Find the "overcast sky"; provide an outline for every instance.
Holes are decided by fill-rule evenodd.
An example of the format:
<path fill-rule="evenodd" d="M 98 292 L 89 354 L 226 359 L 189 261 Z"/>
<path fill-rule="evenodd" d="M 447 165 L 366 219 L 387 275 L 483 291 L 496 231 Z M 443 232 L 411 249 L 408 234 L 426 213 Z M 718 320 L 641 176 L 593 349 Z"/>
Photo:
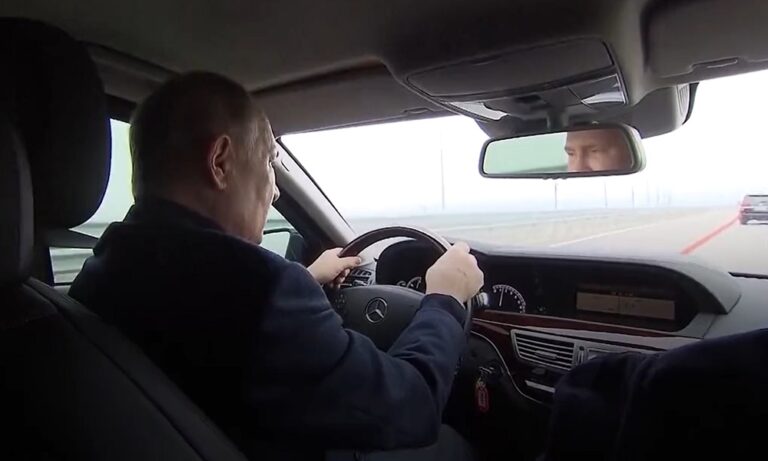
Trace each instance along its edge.
<path fill-rule="evenodd" d="M 284 138 L 287 145 L 346 217 L 375 216 L 402 216 L 423 214 L 544 210 L 555 210 L 555 181 L 536 180 L 483 179 L 477 171 L 480 146 L 487 137 L 472 120 L 456 116 L 444 118 L 295 135 Z M 558 209 L 617 207 L 712 205 L 734 205 L 747 193 L 768 193 L 768 156 L 764 133 L 768 130 L 768 72 L 760 72 L 701 83 L 691 120 L 676 132 L 643 141 L 648 161 L 645 171 L 629 177 L 572 179 L 557 181 Z M 104 203 L 92 221 L 120 220 L 131 203 L 127 124 L 113 121 L 113 146 L 112 175 Z"/>

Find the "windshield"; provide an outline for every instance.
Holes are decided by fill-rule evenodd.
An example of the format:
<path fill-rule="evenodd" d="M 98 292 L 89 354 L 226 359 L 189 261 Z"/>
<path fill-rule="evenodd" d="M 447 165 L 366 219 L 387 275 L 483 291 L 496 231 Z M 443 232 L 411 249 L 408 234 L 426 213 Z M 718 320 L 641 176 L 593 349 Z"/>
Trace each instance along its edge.
<path fill-rule="evenodd" d="M 679 254 L 696 257 L 735 273 L 768 274 L 768 224 L 768 203 L 751 207 L 745 197 L 768 194 L 768 161 L 765 138 L 768 97 L 768 71 L 704 82 L 700 84 L 692 118 L 682 127 L 672 133 L 644 140 L 647 162 L 646 170 L 634 175 L 603 178 L 573 178 L 564 180 L 486 179 L 478 173 L 479 151 L 487 137 L 471 118 L 457 116 L 283 136 L 282 142 L 302 163 L 353 228 L 359 232 L 390 224 L 409 224 L 430 228 L 448 237 L 512 247 L 547 247 L 579 252 L 620 253 L 654 257 L 659 254 Z"/>

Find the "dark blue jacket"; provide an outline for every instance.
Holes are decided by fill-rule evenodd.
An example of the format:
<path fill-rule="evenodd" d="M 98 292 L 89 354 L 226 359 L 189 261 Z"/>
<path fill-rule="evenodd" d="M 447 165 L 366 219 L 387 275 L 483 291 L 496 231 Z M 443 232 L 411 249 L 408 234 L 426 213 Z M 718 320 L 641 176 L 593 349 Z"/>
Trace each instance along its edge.
<path fill-rule="evenodd" d="M 659 354 L 647 355 L 633 354 L 607 355 L 590 361 L 572 370 L 556 387 L 546 460 L 638 460 L 763 459 L 768 445 L 768 329 L 748 333 L 704 341 Z"/>
<path fill-rule="evenodd" d="M 331 448 L 385 449 L 427 445 L 436 439 L 458 360 L 466 342 L 462 327 L 464 308 L 453 298 L 441 295 L 427 295 L 411 324 L 387 353 L 381 351 L 366 337 L 343 328 L 324 293 L 306 269 L 264 249 L 224 233 L 214 222 L 171 202 L 154 199 L 140 202 L 131 209 L 123 222 L 110 224 L 71 288 L 70 294 L 131 337 L 193 400 L 246 450 L 257 440 L 291 444 L 289 448 L 309 450 Z"/>

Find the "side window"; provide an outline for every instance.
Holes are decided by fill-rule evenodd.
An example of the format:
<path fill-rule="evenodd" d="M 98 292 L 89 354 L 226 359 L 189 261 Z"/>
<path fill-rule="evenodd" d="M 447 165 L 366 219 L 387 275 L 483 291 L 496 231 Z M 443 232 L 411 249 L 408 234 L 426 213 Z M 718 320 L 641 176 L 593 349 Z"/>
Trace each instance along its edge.
<path fill-rule="evenodd" d="M 290 258 L 293 247 L 297 244 L 296 239 L 300 238 L 289 222 L 275 209 L 271 208 L 268 214 L 264 230 L 264 234 L 261 246 L 279 255 Z"/>
<path fill-rule="evenodd" d="M 111 123 L 112 145 L 111 170 L 107 189 L 103 200 L 95 214 L 85 223 L 73 229 L 98 238 L 111 222 L 122 220 L 134 201 L 132 193 L 131 182 L 132 169 L 129 150 L 129 124 L 112 119 Z M 301 237 L 295 232 L 290 224 L 274 207 L 268 214 L 262 246 L 276 253 L 294 260 L 299 260 L 298 256 L 293 254 L 302 249 Z M 55 285 L 69 285 L 80 271 L 86 259 L 93 254 L 90 249 L 51 248 L 51 256 Z"/>

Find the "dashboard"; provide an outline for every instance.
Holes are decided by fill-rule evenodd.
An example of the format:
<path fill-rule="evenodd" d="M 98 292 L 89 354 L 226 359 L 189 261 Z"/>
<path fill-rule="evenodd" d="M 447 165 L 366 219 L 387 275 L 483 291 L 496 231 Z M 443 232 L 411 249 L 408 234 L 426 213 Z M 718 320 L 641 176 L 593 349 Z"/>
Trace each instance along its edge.
<path fill-rule="evenodd" d="M 513 259 L 476 252 L 478 263 L 485 273 L 486 283 L 482 290 L 488 295 L 489 304 L 485 310 L 605 323 L 664 331 L 680 331 L 697 315 L 696 298 L 673 278 L 650 268 L 624 268 L 591 266 L 565 261 L 529 260 Z M 386 249 L 380 256 L 376 273 L 376 283 L 403 286 L 424 292 L 424 274 L 438 256 L 432 249 L 415 242 L 401 242 Z"/>
<path fill-rule="evenodd" d="M 602 354 L 627 352 L 654 353 L 679 347 L 710 337 L 742 332 L 768 326 L 768 279 L 738 277 L 684 258 L 672 257 L 668 260 L 652 260 L 635 257 L 601 256 L 510 250 L 473 245 L 472 251 L 485 275 L 485 284 L 482 291 L 488 295 L 488 305 L 475 313 L 469 351 L 463 366 L 482 371 L 483 376 L 495 375 L 509 381 L 512 391 L 527 399 L 546 405 L 550 401 L 558 380 L 573 367 Z M 383 250 L 371 275 L 377 284 L 399 285 L 424 292 L 424 274 L 439 256 L 432 248 L 416 241 L 401 241 Z"/>

